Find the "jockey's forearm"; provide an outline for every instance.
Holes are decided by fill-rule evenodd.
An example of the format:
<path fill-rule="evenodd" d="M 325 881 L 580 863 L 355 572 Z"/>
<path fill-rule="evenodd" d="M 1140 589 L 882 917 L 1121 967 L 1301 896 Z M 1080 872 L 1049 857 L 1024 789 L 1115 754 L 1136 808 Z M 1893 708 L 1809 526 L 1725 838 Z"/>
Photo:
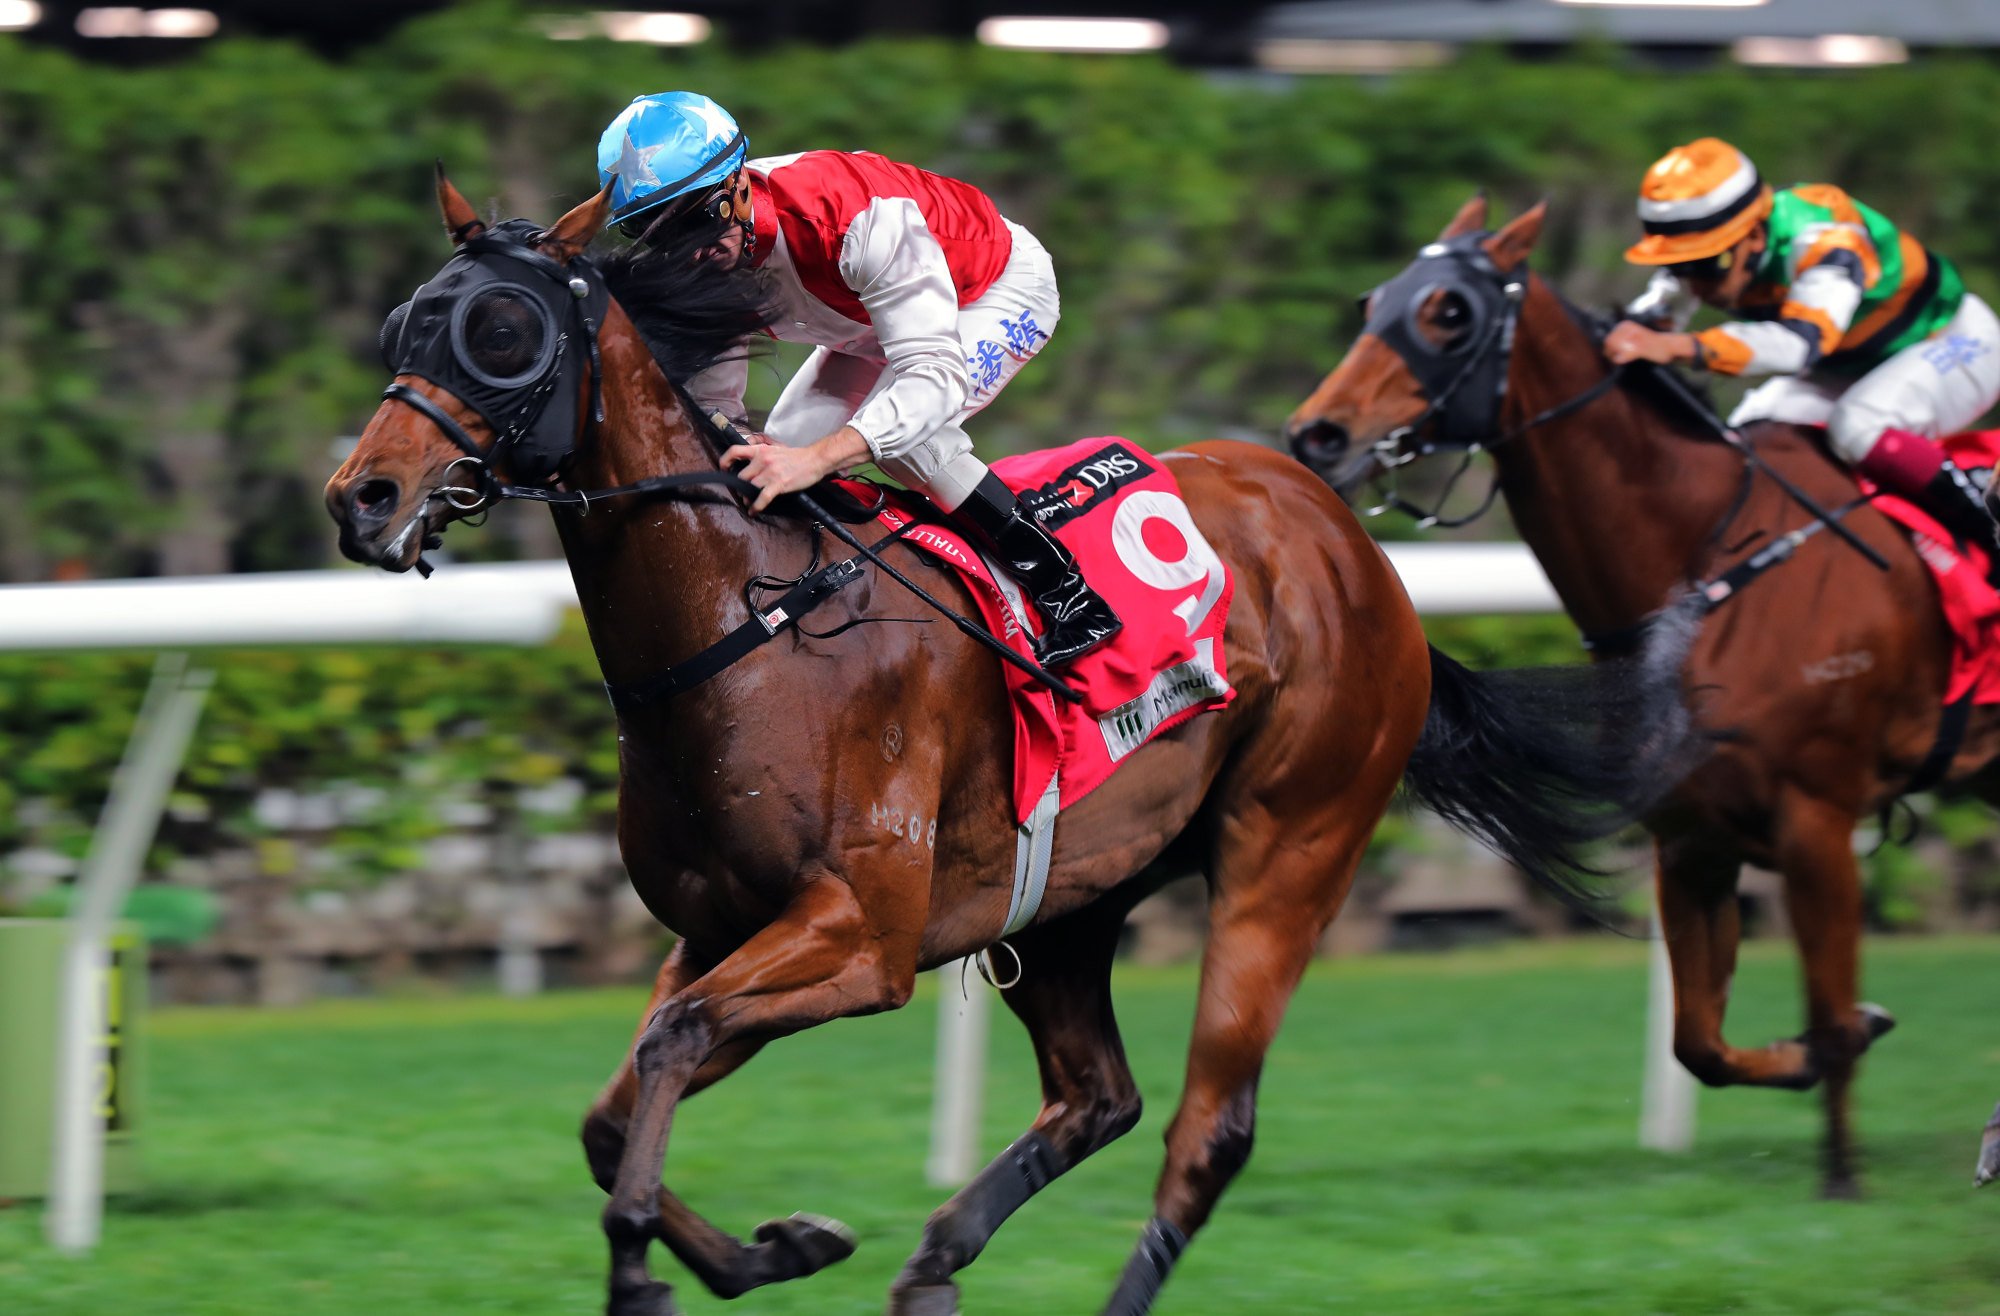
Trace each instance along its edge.
<path fill-rule="evenodd" d="M 835 432 L 816 441 L 810 447 L 815 457 L 824 463 L 830 475 L 871 457 L 869 445 L 862 435 L 851 425 L 845 425 Z"/>

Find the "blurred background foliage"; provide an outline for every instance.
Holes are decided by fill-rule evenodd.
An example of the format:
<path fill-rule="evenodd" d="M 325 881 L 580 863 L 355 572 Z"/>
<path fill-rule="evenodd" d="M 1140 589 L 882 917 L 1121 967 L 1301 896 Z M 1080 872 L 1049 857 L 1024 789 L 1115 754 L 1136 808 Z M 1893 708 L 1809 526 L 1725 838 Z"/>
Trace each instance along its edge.
<path fill-rule="evenodd" d="M 1773 180 L 1835 180 L 1958 260 L 1975 290 L 2000 293 L 2000 232 L 1986 203 L 2000 193 L 2000 67 L 1969 56 L 1839 73 L 1647 69 L 1607 46 L 1535 63 L 1479 52 L 1438 69 L 1369 80 L 1202 74 L 1149 58 L 1073 58 L 913 40 L 742 54 L 546 39 L 521 9 L 478 3 L 410 23 L 378 46 L 335 61 L 277 42 L 222 40 L 170 65 L 108 68 L 0 37 L 0 580 L 287 569 L 335 562 L 319 488 L 379 396 L 376 327 L 445 254 L 428 182 L 433 158 L 499 213 L 550 218 L 594 190 L 593 149 L 601 126 L 634 94 L 682 85 L 713 93 L 741 118 L 757 154 L 861 146 L 979 183 L 1055 253 L 1065 306 L 1056 342 L 973 429 L 987 456 L 1114 431 L 1156 447 L 1218 434 L 1266 440 L 1357 332 L 1355 297 L 1399 268 L 1476 188 L 1489 191 L 1503 216 L 1546 196 L 1552 208 L 1537 267 L 1581 301 L 1608 305 L 1642 282 L 1620 263 L 1640 171 L 1669 145 L 1713 132 L 1738 142 Z M 403 866 L 441 825 L 437 800 L 564 779 L 583 785 L 572 818 L 603 826 L 615 777 L 615 736 L 581 629 L 538 651 L 265 653 L 228 656 L 161 846 L 184 855 L 257 836 L 256 794 L 271 787 L 355 791 L 343 824 L 356 873 Z M 29 845 L 79 852 L 147 677 L 143 657 L 0 658 L 0 854 Z M 1477 666 L 1577 659 L 1573 629 L 1554 619 L 1440 621 L 1434 637 Z M 452 539 L 461 557 L 555 556 L 547 516 L 516 508 Z M 1881 860 L 1878 912 L 1892 923 L 1911 906 L 1907 863 Z M 798 355 L 785 348 L 756 372 L 751 403 L 768 405 Z M 1507 534 L 1501 514 L 1469 533 Z M 1386 516 L 1371 531 L 1408 533 Z"/>
<path fill-rule="evenodd" d="M 0 575 L 8 580 L 307 567 L 335 558 L 317 498 L 338 435 L 356 433 L 376 404 L 378 323 L 443 257 L 428 170 L 441 157 L 464 191 L 503 212 L 550 218 L 594 190 L 594 141 L 629 96 L 676 85 L 712 91 L 743 120 L 756 153 L 863 146 L 977 182 L 1049 245 L 1060 270 L 1065 313 L 1054 344 L 974 432 L 992 455 L 1110 431 L 1160 446 L 1221 433 L 1267 437 L 1355 333 L 1354 297 L 1401 266 L 1475 188 L 1489 189 L 1505 214 L 1546 195 L 1553 212 L 1537 265 L 1579 299 L 1605 304 L 1641 283 L 1621 262 L 1638 175 L 1667 145 L 1711 132 L 1739 141 L 1774 180 L 1831 179 L 1891 212 L 1992 292 L 2000 233 L 1978 201 L 2000 193 L 2000 68 L 1972 57 L 1832 74 L 1743 69 L 1663 73 L 1602 47 L 1541 64 L 1476 53 L 1443 68 L 1369 80 L 1202 74 L 1153 59 L 1045 56 L 940 42 L 875 42 L 757 54 L 545 39 L 524 11 L 478 4 L 412 22 L 377 47 L 335 62 L 274 41 L 222 40 L 170 65 L 110 68 L 0 37 Z M 483 540 L 458 531 L 454 549 L 503 556 L 551 551 L 544 517 L 500 516 Z M 788 361 L 758 371 L 763 399 L 774 397 Z"/>

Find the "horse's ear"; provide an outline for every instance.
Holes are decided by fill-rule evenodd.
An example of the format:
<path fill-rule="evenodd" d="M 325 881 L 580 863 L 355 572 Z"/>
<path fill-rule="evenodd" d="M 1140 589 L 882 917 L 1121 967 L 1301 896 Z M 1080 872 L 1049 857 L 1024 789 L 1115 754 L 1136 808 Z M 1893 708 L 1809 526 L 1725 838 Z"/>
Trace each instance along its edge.
<path fill-rule="evenodd" d="M 1546 217 L 1547 204 L 1545 199 L 1511 221 L 1483 245 L 1499 270 L 1510 271 L 1516 269 L 1527 259 L 1535 245 Z"/>
<path fill-rule="evenodd" d="M 616 181 L 615 176 L 597 195 L 574 208 L 543 233 L 537 244 L 543 252 L 559 262 L 566 264 L 582 253 L 603 229 L 611 211 L 611 197 Z"/>
<path fill-rule="evenodd" d="M 447 178 L 443 164 L 440 159 L 436 164 L 435 173 L 437 198 L 445 227 L 455 247 L 485 231 L 486 226 L 478 217 L 473 207 Z"/>
<path fill-rule="evenodd" d="M 1452 220 L 1441 233 L 1438 240 L 1445 242 L 1468 233 L 1480 231 L 1485 227 L 1488 216 L 1488 202 L 1485 193 L 1481 190 L 1463 204 Z"/>

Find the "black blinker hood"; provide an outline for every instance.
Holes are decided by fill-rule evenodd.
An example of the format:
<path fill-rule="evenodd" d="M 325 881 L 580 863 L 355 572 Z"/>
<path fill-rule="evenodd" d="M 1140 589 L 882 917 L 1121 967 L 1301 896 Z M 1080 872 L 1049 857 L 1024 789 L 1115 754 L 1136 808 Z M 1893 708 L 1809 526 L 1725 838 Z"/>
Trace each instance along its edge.
<path fill-rule="evenodd" d="M 597 410 L 599 386 L 596 336 L 610 299 L 597 268 L 584 256 L 565 267 L 532 246 L 543 230 L 526 219 L 510 219 L 464 242 L 440 271 L 386 319 L 380 338 L 385 362 L 396 374 L 422 377 L 452 394 L 483 417 L 497 437 L 483 459 L 523 484 L 546 484 L 579 441 L 578 409 L 569 403 L 589 375 L 592 412 Z M 515 379 L 495 380 L 465 358 L 460 326 L 471 300 L 483 293 L 503 290 L 534 309 L 541 320 L 541 349 L 532 366 Z"/>
<path fill-rule="evenodd" d="M 1526 285 L 1526 268 L 1502 272 L 1484 249 L 1490 233 L 1481 230 L 1424 246 L 1409 267 L 1373 291 L 1365 329 L 1395 351 L 1421 387 L 1429 407 L 1412 430 L 1431 422 L 1428 434 L 1415 434 L 1418 452 L 1480 447 L 1497 431 L 1501 403 L 1505 394 L 1515 323 Z M 1467 308 L 1470 323 L 1452 345 L 1442 348 L 1423 333 L 1417 318 L 1432 295 L 1443 290 L 1458 294 Z"/>

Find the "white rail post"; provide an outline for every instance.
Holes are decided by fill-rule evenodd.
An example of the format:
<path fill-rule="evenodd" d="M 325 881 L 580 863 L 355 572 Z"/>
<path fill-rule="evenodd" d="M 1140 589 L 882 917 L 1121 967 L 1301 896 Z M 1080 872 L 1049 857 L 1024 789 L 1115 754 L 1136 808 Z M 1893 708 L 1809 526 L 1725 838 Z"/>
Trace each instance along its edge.
<path fill-rule="evenodd" d="M 1641 1147 L 1679 1154 L 1691 1150 L 1695 1139 L 1697 1083 L 1678 1062 L 1673 1052 L 1674 1006 L 1671 969 L 1656 898 L 1650 928 L 1648 1025 L 1639 1137 Z"/>
<path fill-rule="evenodd" d="M 968 991 L 960 986 L 975 969 L 968 958 L 942 966 L 934 975 L 938 983 L 939 1019 L 931 1146 L 926 1166 L 927 1182 L 936 1187 L 957 1187 L 969 1181 L 980 1165 L 978 1138 L 991 1003 L 983 981 L 972 982 Z"/>
<path fill-rule="evenodd" d="M 104 1121 L 98 1109 L 96 1073 L 103 1060 L 103 991 L 110 967 L 107 940 L 141 869 L 213 678 L 212 671 L 190 668 L 185 654 L 161 655 L 78 878 L 60 984 L 51 1182 L 45 1229 L 52 1245 L 63 1252 L 83 1253 L 95 1246 L 101 1231 Z"/>

